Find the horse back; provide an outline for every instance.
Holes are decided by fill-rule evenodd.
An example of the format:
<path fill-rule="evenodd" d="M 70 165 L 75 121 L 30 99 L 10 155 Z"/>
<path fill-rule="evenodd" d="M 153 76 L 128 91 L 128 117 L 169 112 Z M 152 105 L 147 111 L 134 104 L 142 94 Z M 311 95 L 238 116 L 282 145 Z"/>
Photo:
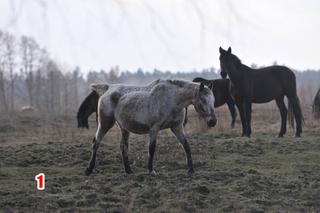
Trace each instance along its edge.
<path fill-rule="evenodd" d="M 246 81 L 244 83 L 244 88 L 250 90 L 250 84 L 252 91 L 245 91 L 253 96 L 253 102 L 260 103 L 268 102 L 282 95 L 294 95 L 296 92 L 296 80 L 295 75 L 292 70 L 284 66 L 272 66 L 253 70 L 245 76 Z"/>

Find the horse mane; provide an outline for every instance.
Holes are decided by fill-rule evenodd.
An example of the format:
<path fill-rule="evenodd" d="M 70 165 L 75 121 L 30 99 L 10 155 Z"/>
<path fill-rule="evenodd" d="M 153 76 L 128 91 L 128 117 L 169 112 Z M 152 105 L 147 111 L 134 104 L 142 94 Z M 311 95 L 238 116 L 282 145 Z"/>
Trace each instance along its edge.
<path fill-rule="evenodd" d="M 182 87 L 186 87 L 185 86 L 190 84 L 191 83 L 184 80 L 174 80 L 168 79 L 167 82 L 171 84 L 182 88 Z"/>
<path fill-rule="evenodd" d="M 234 63 L 236 63 L 238 65 L 242 65 L 242 63 L 240 59 L 235 55 L 234 54 L 230 54 L 230 56 Z"/>

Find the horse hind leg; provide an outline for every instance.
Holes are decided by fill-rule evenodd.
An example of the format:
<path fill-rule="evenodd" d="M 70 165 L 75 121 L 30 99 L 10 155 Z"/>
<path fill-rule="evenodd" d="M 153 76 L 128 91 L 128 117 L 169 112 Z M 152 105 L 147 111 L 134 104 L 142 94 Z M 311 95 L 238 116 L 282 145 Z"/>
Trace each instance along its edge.
<path fill-rule="evenodd" d="M 113 116 L 102 116 L 99 121 L 98 126 L 95 137 L 94 138 L 92 142 L 92 152 L 88 167 L 86 168 L 85 173 L 86 175 L 90 175 L 92 172 L 95 166 L 96 160 L 96 156 L 98 148 L 105 134 L 107 133 L 110 128 L 112 128 L 115 122 L 115 120 Z"/>
<path fill-rule="evenodd" d="M 285 105 L 284 100 L 284 96 L 280 96 L 282 97 L 276 99 L 276 103 L 279 109 L 281 117 L 281 127 L 280 132 L 278 136 L 279 137 L 283 137 L 283 136 L 286 132 L 286 127 L 287 113 L 288 111 Z"/>
<path fill-rule="evenodd" d="M 126 130 L 125 129 L 121 129 L 122 136 L 121 138 L 120 147 L 122 155 L 123 163 L 125 171 L 125 172 L 129 174 L 132 173 L 132 170 L 131 170 L 128 158 L 128 142 L 130 133 Z"/>

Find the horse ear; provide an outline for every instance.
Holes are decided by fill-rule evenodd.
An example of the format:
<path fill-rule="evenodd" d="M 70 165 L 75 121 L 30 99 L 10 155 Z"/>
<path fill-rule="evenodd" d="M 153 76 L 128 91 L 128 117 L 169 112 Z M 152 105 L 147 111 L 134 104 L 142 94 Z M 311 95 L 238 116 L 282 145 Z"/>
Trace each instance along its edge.
<path fill-rule="evenodd" d="M 222 49 L 220 45 L 219 50 L 220 54 L 222 54 L 224 52 L 223 47 Z"/>
<path fill-rule="evenodd" d="M 230 46 L 227 51 L 230 55 L 231 54 L 231 50 L 232 51 Z"/>
<path fill-rule="evenodd" d="M 201 92 L 204 88 L 204 83 L 201 83 L 200 86 L 200 90 Z"/>

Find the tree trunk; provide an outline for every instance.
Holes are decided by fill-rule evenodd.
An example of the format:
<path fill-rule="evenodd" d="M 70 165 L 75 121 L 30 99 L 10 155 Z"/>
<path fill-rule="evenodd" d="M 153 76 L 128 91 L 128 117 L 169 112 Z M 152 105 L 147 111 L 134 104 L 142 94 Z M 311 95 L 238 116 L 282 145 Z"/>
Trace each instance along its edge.
<path fill-rule="evenodd" d="M 5 84 L 4 75 L 3 77 L 3 72 L 4 71 L 0 70 L 0 101 L 2 104 L 4 111 L 7 112 L 8 110 L 8 106 L 6 98 Z"/>
<path fill-rule="evenodd" d="M 14 84 L 15 80 L 14 78 L 15 78 L 13 74 L 13 69 L 14 68 L 10 67 L 10 89 L 11 87 L 10 92 L 10 110 L 13 111 L 15 110 L 14 100 L 15 90 Z"/>

